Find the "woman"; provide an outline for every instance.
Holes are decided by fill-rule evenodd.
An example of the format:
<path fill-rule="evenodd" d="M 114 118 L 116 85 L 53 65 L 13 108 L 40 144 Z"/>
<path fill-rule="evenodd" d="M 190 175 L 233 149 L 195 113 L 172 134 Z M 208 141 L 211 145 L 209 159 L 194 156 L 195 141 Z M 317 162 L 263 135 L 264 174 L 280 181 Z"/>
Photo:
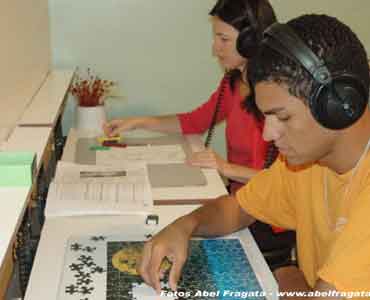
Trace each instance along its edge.
<path fill-rule="evenodd" d="M 210 148 L 204 151 L 196 153 L 189 160 L 190 164 L 217 169 L 220 173 L 231 180 L 231 191 L 234 192 L 246 182 L 264 166 L 267 145 L 262 138 L 262 131 L 263 123 L 255 119 L 252 114 L 248 113 L 242 108 L 242 104 L 250 92 L 248 83 L 243 80 L 241 74 L 245 71 L 246 59 L 239 54 L 236 48 L 236 41 L 240 31 L 250 28 L 251 24 L 249 15 L 256 15 L 256 20 L 261 25 L 257 30 L 262 30 L 275 21 L 275 15 L 267 0 L 219 0 L 210 12 L 214 38 L 212 50 L 222 66 L 227 71 L 225 76 L 218 88 L 211 96 L 209 100 L 192 112 L 163 116 L 151 116 L 127 118 L 112 121 L 104 125 L 104 132 L 109 136 L 113 136 L 125 131 L 138 128 L 169 133 L 198 134 L 206 132 L 211 126 L 213 116 L 216 109 L 216 102 L 220 102 L 218 110 L 216 123 L 226 120 L 227 161 L 222 158 Z M 253 49 L 257 41 L 252 41 Z"/>
<path fill-rule="evenodd" d="M 104 131 L 109 136 L 115 136 L 122 132 L 138 128 L 168 133 L 201 134 L 209 130 L 206 142 L 206 150 L 195 153 L 187 160 L 190 164 L 203 167 L 215 168 L 230 181 L 230 191 L 233 193 L 265 166 L 268 144 L 262 139 L 263 120 L 245 108 L 248 106 L 248 97 L 253 96 L 247 81 L 243 79 L 242 74 L 246 74 L 247 58 L 253 56 L 258 47 L 263 30 L 276 21 L 275 14 L 268 0 L 218 0 L 210 12 L 213 34 L 213 42 L 212 49 L 219 62 L 226 71 L 224 76 L 218 88 L 204 104 L 190 112 L 173 115 L 136 117 L 113 120 L 104 125 Z M 223 159 L 214 151 L 207 146 L 212 136 L 214 125 L 222 121 L 226 122 L 227 161 Z M 257 222 L 256 227 L 262 226 L 262 236 L 252 227 L 252 232 L 262 251 L 274 248 L 267 245 L 269 238 L 279 240 L 267 225 Z M 240 36 L 237 49 L 237 37 Z M 285 246 L 284 240 L 281 246 Z"/>

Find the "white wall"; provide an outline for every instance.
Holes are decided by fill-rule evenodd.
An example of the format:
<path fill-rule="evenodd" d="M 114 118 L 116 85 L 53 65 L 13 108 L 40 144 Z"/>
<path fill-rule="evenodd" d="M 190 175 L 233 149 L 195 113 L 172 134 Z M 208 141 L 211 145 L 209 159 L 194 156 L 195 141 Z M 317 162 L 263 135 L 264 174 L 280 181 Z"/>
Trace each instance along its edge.
<path fill-rule="evenodd" d="M 212 35 L 208 15 L 209 10 L 215 2 L 211 0 L 108 0 L 101 1 L 91 0 L 49 0 L 51 23 L 53 62 L 56 67 L 90 66 L 105 77 L 119 82 L 120 92 L 125 98 L 110 101 L 109 117 L 124 115 L 165 114 L 190 110 L 206 100 L 217 84 L 222 75 L 221 70 L 211 54 L 211 45 Z M 69 104 L 63 125 L 67 128 L 71 122 L 73 107 Z M 222 143 L 224 136 L 223 129 L 215 136 L 215 143 L 222 153 Z"/>
<path fill-rule="evenodd" d="M 109 107 L 109 116 L 152 114 L 164 114 L 190 110 L 204 101 L 216 86 L 222 74 L 215 59 L 211 57 L 211 29 L 208 19 L 208 12 L 216 0 L 49 0 L 53 64 L 58 67 L 90 66 L 105 77 L 119 82 L 124 100 L 112 101 Z M 363 40 L 370 52 L 370 40 L 369 27 L 367 23 L 370 6 L 370 0 L 312 0 L 308 1 L 286 0 L 271 0 L 282 22 L 303 13 L 314 12 L 323 12 L 337 16 L 352 26 Z M 224 153 L 224 137 L 223 128 L 218 128 L 215 141 L 215 147 L 219 152 Z M 73 105 L 68 105 L 63 126 L 68 129 L 72 121 Z"/>

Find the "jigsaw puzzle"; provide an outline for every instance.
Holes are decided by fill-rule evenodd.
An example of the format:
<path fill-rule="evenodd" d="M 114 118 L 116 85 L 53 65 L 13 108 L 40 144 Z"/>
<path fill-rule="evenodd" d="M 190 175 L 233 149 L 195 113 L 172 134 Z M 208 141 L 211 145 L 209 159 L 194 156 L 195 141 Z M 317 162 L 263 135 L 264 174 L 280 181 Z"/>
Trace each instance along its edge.
<path fill-rule="evenodd" d="M 97 299 L 116 300 L 183 299 L 205 300 L 214 299 L 226 300 L 237 299 L 266 299 L 262 296 L 258 297 L 258 293 L 262 294 L 261 288 L 245 254 L 239 238 L 193 240 L 190 242 L 189 257 L 183 269 L 177 292 L 172 292 L 168 286 L 168 272 L 166 274 L 162 282 L 162 294 L 158 297 L 153 289 L 147 286 L 136 271 L 136 263 L 142 253 L 143 241 L 125 241 L 116 237 L 93 236 L 86 238 L 71 239 L 68 244 L 62 280 L 59 289 L 58 300 L 93 300 Z M 162 265 L 162 269 L 169 270 L 171 266 L 170 262 L 165 260 Z"/>

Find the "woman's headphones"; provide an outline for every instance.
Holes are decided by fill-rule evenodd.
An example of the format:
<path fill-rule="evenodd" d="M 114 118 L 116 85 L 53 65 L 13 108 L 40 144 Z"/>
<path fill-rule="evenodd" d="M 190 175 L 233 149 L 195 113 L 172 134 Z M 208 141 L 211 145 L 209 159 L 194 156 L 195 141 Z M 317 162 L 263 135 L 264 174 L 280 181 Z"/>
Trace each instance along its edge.
<path fill-rule="evenodd" d="M 237 40 L 236 45 L 237 50 L 241 56 L 249 58 L 255 55 L 257 51 L 263 36 L 256 14 L 254 13 L 250 4 L 248 0 L 244 2 L 246 7 L 242 18 L 248 20 L 249 24 L 250 25 L 240 30 Z"/>
<path fill-rule="evenodd" d="M 323 60 L 316 56 L 313 52 L 287 24 L 274 23 L 263 34 L 263 40 L 262 45 L 267 46 L 284 56 L 293 59 L 306 69 L 310 73 L 314 80 L 314 86 L 308 101 L 311 113 L 316 120 L 323 126 L 329 129 L 337 130 L 346 128 L 352 125 L 361 117 L 365 110 L 367 105 L 367 90 L 361 80 L 353 74 L 344 72 L 339 74 L 331 74 Z"/>

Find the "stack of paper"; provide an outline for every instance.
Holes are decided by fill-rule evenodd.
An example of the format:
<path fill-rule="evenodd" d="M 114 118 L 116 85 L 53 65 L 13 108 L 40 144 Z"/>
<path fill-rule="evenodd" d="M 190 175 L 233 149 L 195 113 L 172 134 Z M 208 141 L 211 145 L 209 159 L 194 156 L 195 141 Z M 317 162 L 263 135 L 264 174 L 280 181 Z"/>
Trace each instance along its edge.
<path fill-rule="evenodd" d="M 96 164 L 101 165 L 112 163 L 115 164 L 119 161 L 125 160 L 134 161 L 144 161 L 149 162 L 152 164 L 177 163 L 185 161 L 186 155 L 181 145 L 156 145 L 154 146 L 148 145 L 146 146 L 132 146 L 125 148 L 113 148 L 108 151 L 97 151 L 96 156 Z"/>
<path fill-rule="evenodd" d="M 142 162 L 122 162 L 117 166 L 103 166 L 81 165 L 65 162 L 59 162 L 54 181 L 50 184 L 49 191 L 45 213 L 45 217 L 60 216 L 89 215 L 100 215 L 139 214 L 146 214 L 151 212 L 153 202 L 146 165 Z"/>

